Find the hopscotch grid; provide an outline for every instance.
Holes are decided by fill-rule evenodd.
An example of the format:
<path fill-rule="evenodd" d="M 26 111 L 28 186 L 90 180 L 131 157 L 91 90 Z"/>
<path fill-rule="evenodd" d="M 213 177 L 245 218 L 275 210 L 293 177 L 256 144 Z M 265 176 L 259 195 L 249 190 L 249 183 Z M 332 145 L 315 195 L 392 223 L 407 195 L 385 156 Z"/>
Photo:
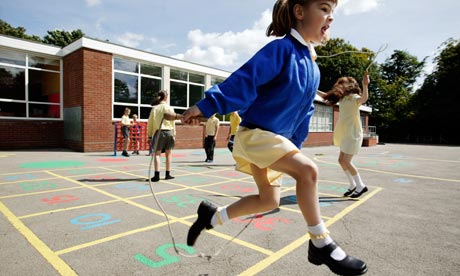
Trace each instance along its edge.
<path fill-rule="evenodd" d="M 0 199 L 6 199 L 11 198 L 24 197 L 36 195 L 53 192 L 67 191 L 70 190 L 83 189 L 83 187 L 70 187 L 68 188 L 56 189 L 42 190 L 44 191 L 26 193 L 13 195 L 5 196 L 0 196 Z"/>
<path fill-rule="evenodd" d="M 36 213 L 20 216 L 18 216 L 18 218 L 23 219 L 37 216 L 46 215 L 53 213 L 62 212 L 73 210 L 80 209 L 97 206 L 107 204 L 113 203 L 122 201 L 120 200 L 122 199 L 116 199 L 112 200 L 95 203 L 82 205 L 59 209 L 53 209 L 43 212 Z M 158 192 L 156 193 L 159 195 L 171 193 L 175 193 L 181 191 L 187 190 L 189 188 L 181 188 L 179 189 L 170 190 Z M 152 196 L 150 192 L 144 195 L 140 195 L 129 197 L 124 198 L 130 200 L 140 199 Z M 81 189 L 85 189 L 85 187 L 77 187 Z M 52 192 L 55 190 L 50 190 L 46 192 Z M 105 187 L 108 184 L 104 184 Z"/>
<path fill-rule="evenodd" d="M 57 178 L 54 177 L 50 177 L 52 178 L 45 178 L 27 179 L 20 180 L 8 182 L 0 182 L 0 185 L 16 184 L 21 183 L 25 183 L 41 181 L 52 180 Z M 20 175 L 24 173 L 19 174 Z"/>
<path fill-rule="evenodd" d="M 44 212 L 35 213 L 26 215 L 18 216 L 19 219 L 25 219 L 40 216 L 63 212 L 87 208 L 91 207 L 100 206 L 105 204 L 109 204 L 119 202 L 121 201 L 117 199 L 113 199 L 115 200 L 112 200 L 100 202 L 89 204 L 75 206 L 71 207 L 56 209 L 49 210 Z"/>
<path fill-rule="evenodd" d="M 56 255 L 60 255 L 72 252 L 100 244 L 111 241 L 115 240 L 135 234 L 144 232 L 158 228 L 167 226 L 167 221 L 162 222 L 158 223 L 144 227 L 134 229 L 120 233 L 109 236 L 99 239 L 84 243 L 63 249 L 55 251 Z M 169 223 L 173 224 L 194 216 L 189 216 L 181 218 L 171 219 Z"/>
<path fill-rule="evenodd" d="M 114 195 L 102 190 L 100 190 L 90 185 L 84 184 L 70 178 L 69 181 L 76 182 L 81 185 L 88 189 L 93 190 L 114 198 L 121 199 L 118 201 L 122 201 L 130 205 L 150 212 L 164 217 L 163 213 L 139 203 L 126 199 L 116 195 Z M 251 249 L 257 248 L 258 251 L 266 252 L 267 250 L 256 245 L 239 239 L 234 239 L 234 237 L 229 235 L 224 234 L 216 231 L 209 231 L 209 233 L 221 238 L 229 240 L 233 240 L 232 242 L 245 246 Z M 192 223 L 185 219 L 192 218 L 196 218 L 196 214 L 189 216 L 184 217 L 186 218 L 172 216 L 168 215 L 171 220 L 177 221 L 190 227 Z M 59 177 L 59 175 L 53 173 L 48 171 L 44 171 L 46 172 Z M 216 193 L 206 190 L 201 190 L 209 193 Z M 63 176 L 61 178 L 68 179 L 67 177 Z M 217 194 L 224 195 L 226 194 L 218 193 Z"/>
<path fill-rule="evenodd" d="M 164 181 L 169 184 L 179 186 L 185 189 L 194 190 L 199 192 L 203 192 L 215 195 L 224 196 L 228 198 L 239 199 L 239 197 L 217 192 L 212 191 L 202 188 L 206 188 L 223 184 L 235 181 L 235 179 L 228 177 L 216 176 L 212 175 L 211 177 L 216 177 L 224 179 L 227 179 L 227 181 L 224 181 L 207 184 L 196 186 L 187 186 L 183 184 L 175 183 L 171 181 Z M 300 210 L 282 206 L 280 206 L 279 209 L 301 214 Z M 196 172 L 192 175 L 199 175 L 207 177 L 210 177 L 209 172 Z M 342 198 L 334 194 L 320 193 L 319 194 L 338 198 Z M 114 172 L 122 173 L 133 176 L 138 176 L 125 171 L 118 171 L 114 170 Z M 286 188 L 283 192 L 292 191 L 290 190 L 295 190 L 295 186 Z M 330 220 L 332 218 L 329 216 L 325 216 L 323 215 L 320 217 L 326 220 Z M 256 184 L 252 181 L 247 181 L 247 183 Z M 239 178 L 238 181 L 243 182 Z M 253 177 L 247 177 L 252 178 Z"/>
<path fill-rule="evenodd" d="M 61 176 L 56 174 L 55 178 L 48 179 L 65 179 L 81 186 L 63 189 L 53 190 L 24 194 L 23 196 L 75 189 L 84 188 L 115 198 L 110 203 L 122 201 L 140 209 L 148 210 L 152 213 L 162 216 L 164 215 L 156 210 L 136 202 L 130 202 L 134 199 L 152 196 L 149 194 L 136 196 L 132 197 L 124 198 L 99 189 L 95 186 L 104 186 L 113 185 L 124 181 L 94 185 L 90 185 L 82 183 L 77 180 L 71 179 L 80 176 Z M 168 184 L 182 187 L 178 190 L 157 192 L 163 194 L 172 193 L 177 191 L 192 190 L 217 195 L 225 196 L 231 198 L 239 198 L 227 194 L 204 189 L 235 181 L 244 182 L 254 184 L 254 181 L 246 181 L 240 178 L 236 179 L 219 175 L 218 176 L 208 174 L 213 173 L 231 170 L 229 169 L 223 169 L 219 170 L 202 172 L 192 172 L 183 170 L 187 174 L 180 176 L 192 176 L 197 175 L 216 178 L 225 179 L 225 181 L 197 186 L 188 186 L 168 181 Z M 55 251 L 53 254 L 60 255 L 80 249 L 95 245 L 127 236 L 133 234 L 165 226 L 167 222 L 163 222 L 157 224 L 131 230 L 126 232 L 113 235 L 91 242 Z M 237 239 L 232 242 L 251 249 L 260 248 L 256 251 L 262 252 L 270 257 L 277 254 L 290 246 L 292 247 L 292 243 L 288 246 L 276 252 L 273 252 L 267 249 L 259 247 L 257 245 Z M 190 226 L 191 224 L 188 219 L 196 218 L 196 214 L 184 217 L 171 217 L 171 221 L 175 223 L 178 222 Z M 232 239 L 233 237 L 223 234 L 212 229 L 209 233 L 221 238 Z M 118 171 L 103 167 L 102 168 L 125 174 L 135 175 L 125 171 Z M 300 213 L 300 211 L 285 207 L 280 207 L 284 210 Z M 70 209 L 89 207 L 91 204 L 83 206 L 70 207 Z M 335 215 L 332 219 L 328 218 L 327 224 L 332 224 L 332 220 L 336 221 Z M 378 191 L 375 191 L 362 199 L 368 199 Z M 35 216 L 32 214 L 15 218 L 20 219 L 30 216 Z M 282 192 L 292 191 L 294 189 L 288 188 Z M 92 206 L 109 203 L 109 202 L 97 203 Z M 362 204 L 357 202 L 348 207 Z M 54 174 L 50 171 L 44 171 L 48 173 Z M 69 208 L 64 208 L 62 211 L 68 210 Z M 15 181 L 18 182 L 26 182 L 24 181 Z M 36 181 L 34 180 L 26 180 L 29 181 Z M 119 167 L 119 165 L 113 167 Z M 89 167 L 85 167 L 87 170 Z M 87 174 L 81 176 L 87 176 Z"/>

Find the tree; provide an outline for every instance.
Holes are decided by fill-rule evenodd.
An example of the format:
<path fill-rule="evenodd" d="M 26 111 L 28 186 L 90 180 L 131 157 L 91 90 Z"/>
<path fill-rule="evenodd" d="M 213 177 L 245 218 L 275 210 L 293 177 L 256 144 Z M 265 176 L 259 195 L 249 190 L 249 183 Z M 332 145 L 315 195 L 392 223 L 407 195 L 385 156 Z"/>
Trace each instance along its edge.
<path fill-rule="evenodd" d="M 460 88 L 458 85 L 458 78 L 460 75 L 460 40 L 455 40 L 451 38 L 446 41 L 439 47 L 440 52 L 435 59 L 436 66 L 433 72 L 427 76 L 421 88 L 416 92 L 411 100 L 411 106 L 415 113 L 411 122 L 414 126 L 414 135 L 428 137 L 435 142 L 455 144 L 460 144 L 460 136 L 456 133 L 458 129 L 456 125 L 460 119 L 460 112 L 458 106 L 460 99 Z"/>
<path fill-rule="evenodd" d="M 371 58 L 375 55 L 371 50 L 363 48 L 364 49 L 359 50 L 350 44 L 339 38 L 335 38 L 328 41 L 326 45 L 315 48 L 318 55 L 317 62 L 321 72 L 320 90 L 326 91 L 330 89 L 338 78 L 345 76 L 352 76 L 360 82 L 367 67 L 369 66 Z M 375 65 L 371 65 L 372 69 L 376 69 Z M 377 71 L 371 70 L 375 73 Z"/>
<path fill-rule="evenodd" d="M 22 27 L 13 27 L 6 22 L 0 19 L 0 34 L 2 34 L 24 39 L 40 42 L 57 46 L 64 47 L 68 45 L 74 41 L 86 35 L 79 29 L 70 32 L 62 30 L 47 31 L 48 34 L 41 39 L 40 37 L 33 35 L 31 36 L 26 34 L 26 29 Z"/>
<path fill-rule="evenodd" d="M 22 27 L 12 27 L 11 25 L 4 21 L 0 19 L 0 34 L 8 35 L 11 36 L 24 39 L 40 42 L 41 41 L 40 37 L 33 35 L 31 36 L 26 34 L 26 29 Z"/>
<path fill-rule="evenodd" d="M 409 103 L 414 84 L 420 75 L 426 60 L 420 61 L 415 57 L 404 51 L 395 50 L 391 56 L 380 66 L 380 73 L 381 79 L 376 84 L 369 99 L 369 103 L 374 109 L 370 117 L 370 124 L 374 125 L 377 127 L 381 140 L 390 141 L 401 141 L 407 138 L 410 125 L 406 123 L 413 117 L 414 113 L 410 108 Z"/>
<path fill-rule="evenodd" d="M 391 83 L 399 82 L 403 86 L 411 91 L 415 82 L 422 71 L 425 64 L 426 58 L 420 62 L 418 61 L 417 57 L 411 55 L 405 51 L 395 50 L 391 57 L 385 61 L 385 63 L 381 65 L 382 75 L 383 79 L 384 79 Z"/>
<path fill-rule="evenodd" d="M 70 32 L 62 30 L 47 31 L 48 35 L 45 36 L 42 41 L 43 42 L 47 44 L 55 45 L 57 46 L 64 47 L 70 44 L 74 41 L 84 36 L 84 33 L 79 29 Z"/>

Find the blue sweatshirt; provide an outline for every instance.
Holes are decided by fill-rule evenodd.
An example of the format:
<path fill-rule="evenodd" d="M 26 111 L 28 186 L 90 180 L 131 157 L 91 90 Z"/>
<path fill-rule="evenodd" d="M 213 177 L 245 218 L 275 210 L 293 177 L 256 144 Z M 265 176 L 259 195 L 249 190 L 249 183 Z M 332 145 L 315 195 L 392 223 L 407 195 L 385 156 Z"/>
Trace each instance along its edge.
<path fill-rule="evenodd" d="M 320 74 L 317 64 L 313 61 L 308 47 L 300 42 L 289 33 L 284 38 L 275 40 L 269 43 L 256 53 L 252 58 L 220 84 L 214 86 L 205 92 L 205 98 L 196 103 L 204 116 L 209 117 L 214 113 L 227 114 L 233 111 L 238 111 L 242 120 L 240 125 L 251 128 L 260 128 L 283 136 L 289 139 L 300 149 L 308 134 L 310 120 L 314 110 L 314 100 L 320 79 Z"/>

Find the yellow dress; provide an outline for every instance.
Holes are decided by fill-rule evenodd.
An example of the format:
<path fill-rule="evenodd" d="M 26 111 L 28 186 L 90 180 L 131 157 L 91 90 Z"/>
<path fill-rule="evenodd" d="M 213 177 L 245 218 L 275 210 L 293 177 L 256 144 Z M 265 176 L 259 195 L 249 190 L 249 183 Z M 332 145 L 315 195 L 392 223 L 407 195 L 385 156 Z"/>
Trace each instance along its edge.
<path fill-rule="evenodd" d="M 235 136 L 233 156 L 236 162 L 236 170 L 252 175 L 252 172 L 250 164 L 253 164 L 260 168 L 267 168 L 274 163 L 286 155 L 300 151 L 293 143 L 283 136 L 256 128 L 257 129 L 250 129 L 240 126 Z M 267 169 L 267 176 L 272 186 L 281 186 L 281 178 L 283 173 L 271 169 Z"/>
<path fill-rule="evenodd" d="M 353 94 L 345 97 L 339 102 L 339 119 L 337 123 L 336 127 L 334 131 L 333 141 L 335 146 L 339 146 L 341 151 L 347 154 L 351 154 L 353 155 L 357 154 L 362 144 L 363 138 L 363 133 L 359 110 L 360 104 L 357 100 L 361 97 L 357 94 Z"/>

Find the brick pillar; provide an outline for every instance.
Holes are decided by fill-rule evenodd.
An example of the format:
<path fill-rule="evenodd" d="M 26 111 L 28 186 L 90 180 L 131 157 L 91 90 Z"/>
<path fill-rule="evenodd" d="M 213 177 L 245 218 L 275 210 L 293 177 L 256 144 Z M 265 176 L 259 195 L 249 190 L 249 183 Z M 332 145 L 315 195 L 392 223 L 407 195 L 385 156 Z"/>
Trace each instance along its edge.
<path fill-rule="evenodd" d="M 113 151 L 113 145 L 112 102 L 112 55 L 108 53 L 82 48 L 70 54 L 64 58 L 64 134 L 66 146 L 76 150 L 85 152 L 98 151 Z"/>

